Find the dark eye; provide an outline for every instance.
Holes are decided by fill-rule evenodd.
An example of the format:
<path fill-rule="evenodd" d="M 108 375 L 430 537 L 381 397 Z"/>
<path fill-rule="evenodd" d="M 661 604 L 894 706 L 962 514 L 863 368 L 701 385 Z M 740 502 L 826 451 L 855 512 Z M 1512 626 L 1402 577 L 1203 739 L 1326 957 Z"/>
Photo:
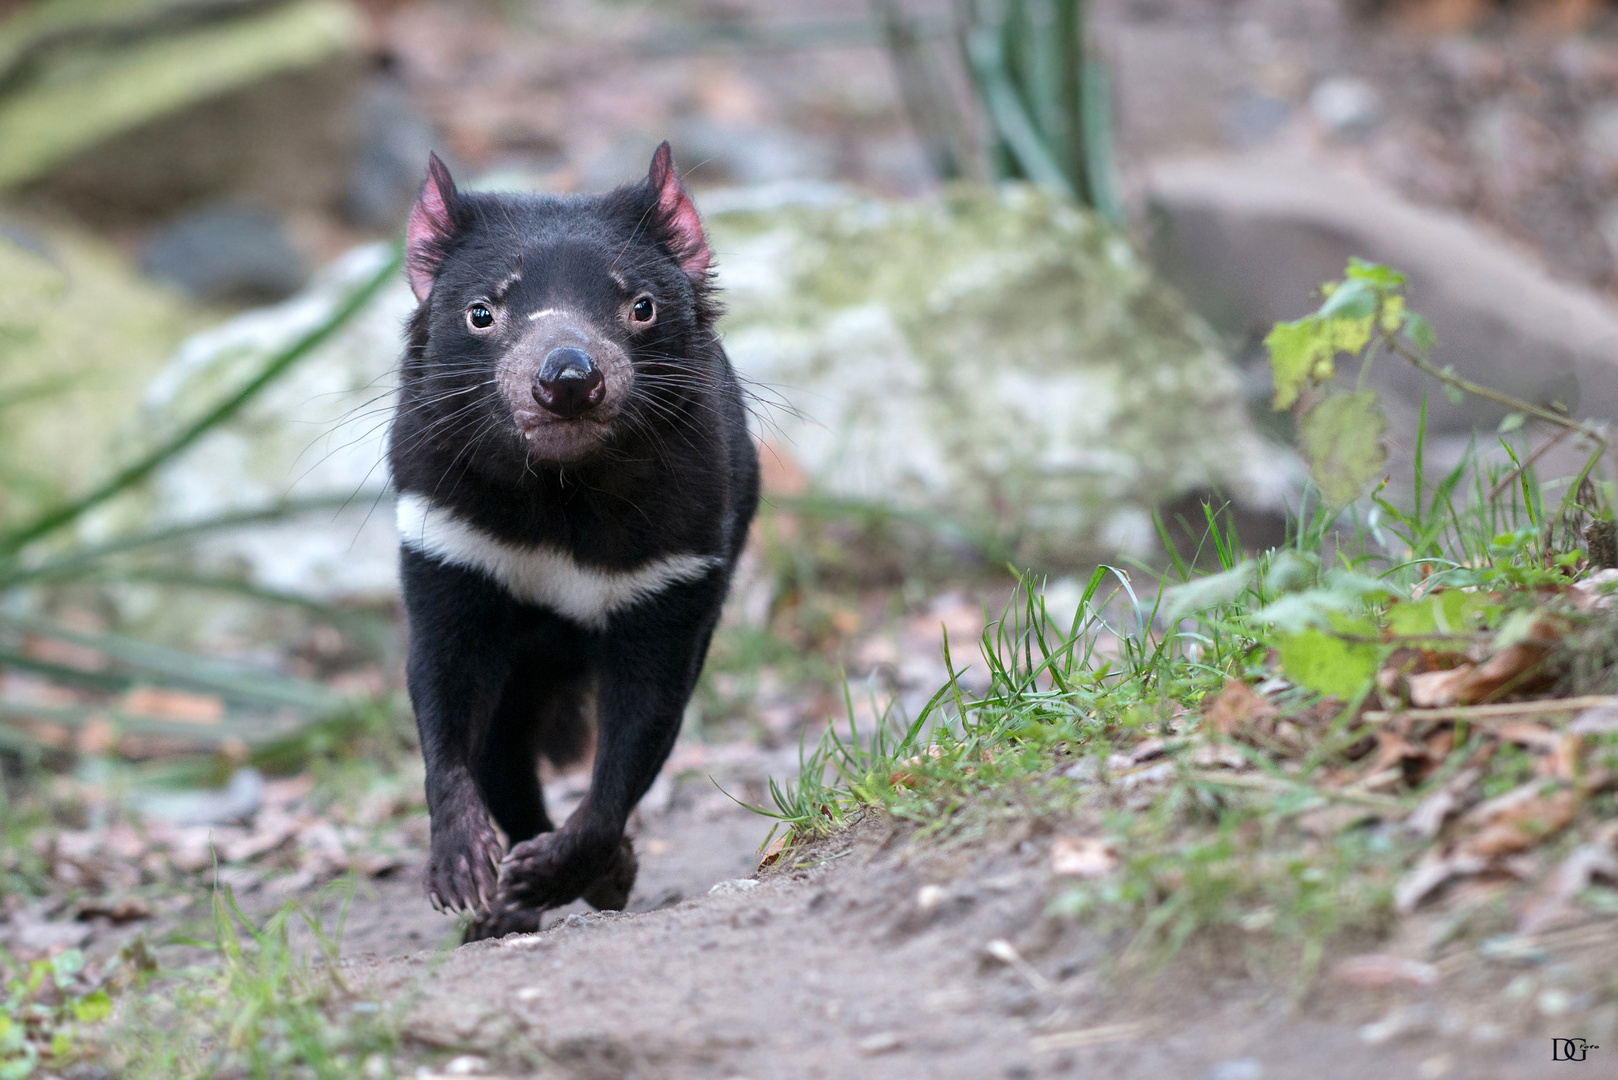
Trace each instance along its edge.
<path fill-rule="evenodd" d="M 634 303 L 631 310 L 632 318 L 638 322 L 649 322 L 654 318 L 656 310 L 654 301 L 648 297 L 640 297 Z"/>
<path fill-rule="evenodd" d="M 486 329 L 494 323 L 494 313 L 486 304 L 476 303 L 468 308 L 467 317 L 469 324 L 476 329 Z"/>

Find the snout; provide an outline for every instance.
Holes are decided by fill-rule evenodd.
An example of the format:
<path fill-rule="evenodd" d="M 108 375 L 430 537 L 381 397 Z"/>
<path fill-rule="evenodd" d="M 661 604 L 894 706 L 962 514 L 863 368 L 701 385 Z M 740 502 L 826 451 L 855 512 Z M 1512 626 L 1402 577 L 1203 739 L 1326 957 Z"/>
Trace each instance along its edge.
<path fill-rule="evenodd" d="M 605 394 L 605 377 L 583 349 L 568 346 L 551 349 L 532 378 L 532 395 L 535 402 L 550 412 L 566 420 L 578 417 L 602 402 Z"/>

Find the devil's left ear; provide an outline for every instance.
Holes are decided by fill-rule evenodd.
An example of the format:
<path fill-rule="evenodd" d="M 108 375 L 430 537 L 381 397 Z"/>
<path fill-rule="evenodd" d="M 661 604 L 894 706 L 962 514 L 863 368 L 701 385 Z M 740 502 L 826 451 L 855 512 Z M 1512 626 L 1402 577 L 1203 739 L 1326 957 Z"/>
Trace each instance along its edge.
<path fill-rule="evenodd" d="M 436 155 L 430 152 L 426 173 L 418 199 L 410 211 L 406 232 L 406 273 L 418 301 L 425 303 L 446 253 L 446 247 L 454 232 L 454 212 L 457 195 L 454 182 L 447 168 Z"/>
<path fill-rule="evenodd" d="M 665 140 L 655 152 L 646 182 L 657 201 L 658 211 L 671 237 L 671 246 L 681 268 L 694 283 L 705 284 L 711 256 L 699 215 L 674 166 L 670 144 Z"/>

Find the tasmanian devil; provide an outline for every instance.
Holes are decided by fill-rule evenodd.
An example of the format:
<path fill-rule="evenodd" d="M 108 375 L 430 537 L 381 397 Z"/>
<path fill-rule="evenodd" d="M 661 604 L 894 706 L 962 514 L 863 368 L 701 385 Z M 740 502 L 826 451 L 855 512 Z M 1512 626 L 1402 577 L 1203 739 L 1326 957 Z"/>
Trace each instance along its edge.
<path fill-rule="evenodd" d="M 425 883 L 435 906 L 474 915 L 470 938 L 534 927 L 539 911 L 582 897 L 599 908 L 624 905 L 637 869 L 624 826 L 671 751 L 758 500 L 758 464 L 741 389 L 715 333 L 716 304 L 703 225 L 663 143 L 644 180 L 595 197 L 461 192 L 435 155 L 408 220 L 406 271 L 419 305 L 410 322 L 390 451 L 402 543 L 401 578 L 410 631 L 408 682 L 425 761 L 432 848 Z M 540 755 L 561 763 L 583 754 L 594 717 L 595 753 L 589 794 L 560 829 L 547 816 L 538 775 Z"/>

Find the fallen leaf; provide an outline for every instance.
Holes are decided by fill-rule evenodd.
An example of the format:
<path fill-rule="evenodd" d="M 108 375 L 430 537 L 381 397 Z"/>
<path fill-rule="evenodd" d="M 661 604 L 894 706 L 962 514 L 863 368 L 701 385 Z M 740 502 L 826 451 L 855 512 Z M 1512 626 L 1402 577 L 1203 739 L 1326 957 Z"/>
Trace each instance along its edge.
<path fill-rule="evenodd" d="M 1580 713 L 1566 729 L 1573 734 L 1608 734 L 1618 732 L 1618 698 L 1612 703 L 1587 709 Z"/>
<path fill-rule="evenodd" d="M 1524 786 L 1532 793 L 1495 807 L 1491 813 L 1479 814 L 1488 804 L 1484 804 L 1467 815 L 1469 822 L 1481 822 L 1481 830 L 1461 842 L 1461 853 L 1492 859 L 1522 851 L 1539 843 L 1567 826 L 1576 815 L 1580 802 L 1579 795 L 1571 788 L 1562 788 L 1547 795 L 1538 794 L 1538 783 Z"/>
<path fill-rule="evenodd" d="M 1518 923 L 1517 934 L 1532 935 L 1563 928 L 1585 921 L 1589 915 L 1578 907 L 1577 901 L 1580 893 L 1598 879 L 1618 882 L 1618 858 L 1608 845 L 1588 843 L 1579 846 L 1563 859 L 1536 898 L 1527 905 Z"/>
<path fill-rule="evenodd" d="M 790 828 L 782 831 L 773 838 L 762 854 L 757 870 L 762 870 L 778 861 L 781 856 L 790 844 L 794 834 Z"/>
<path fill-rule="evenodd" d="M 1549 753 L 1554 752 L 1560 747 L 1561 735 L 1542 725 L 1526 721 L 1508 721 L 1492 729 L 1505 741 L 1527 746 L 1539 751 Z"/>
<path fill-rule="evenodd" d="M 106 918 L 117 925 L 149 918 L 152 914 L 151 906 L 142 898 L 137 896 L 129 896 L 116 900 L 104 899 L 87 901 L 80 905 L 75 916 L 79 921 L 88 921 L 98 918 Z"/>
<path fill-rule="evenodd" d="M 121 710 L 128 715 L 176 723 L 199 724 L 216 724 L 223 720 L 225 713 L 224 702 L 218 696 L 157 687 L 136 687 L 125 695 L 120 704 Z"/>
<path fill-rule="evenodd" d="M 1238 737 L 1259 724 L 1271 725 L 1280 712 L 1276 706 L 1239 681 L 1232 679 L 1227 682 L 1222 690 L 1204 709 L 1204 714 L 1217 732 L 1230 737 Z"/>
<path fill-rule="evenodd" d="M 1568 591 L 1576 607 L 1583 609 L 1612 607 L 1614 602 L 1614 589 L 1618 587 L 1618 569 L 1607 569 L 1600 570 L 1573 584 Z"/>
<path fill-rule="evenodd" d="M 1466 794 L 1482 776 L 1482 769 L 1474 767 L 1469 767 L 1461 770 L 1438 790 L 1424 798 L 1407 817 L 1404 822 L 1404 828 L 1415 835 L 1430 838 L 1437 836 L 1445 822 L 1462 807 L 1466 799 Z"/>
<path fill-rule="evenodd" d="M 1164 756 L 1167 751 L 1167 745 L 1164 739 L 1154 737 L 1145 740 L 1136 746 L 1131 752 L 1129 757 L 1132 764 L 1140 764 Z"/>
<path fill-rule="evenodd" d="M 1332 966 L 1331 975 L 1338 981 L 1366 989 L 1383 988 L 1400 984 L 1421 987 L 1434 986 L 1440 979 L 1440 970 L 1432 964 L 1385 954 L 1364 954 L 1343 959 Z"/>
<path fill-rule="evenodd" d="M 1470 663 L 1452 669 L 1426 672 L 1410 675 L 1407 680 L 1410 703 L 1413 707 L 1424 708 L 1444 707 L 1456 704 L 1464 681 L 1470 676 L 1474 668 Z"/>
<path fill-rule="evenodd" d="M 1394 891 L 1395 908 L 1401 914 L 1407 915 L 1414 911 L 1424 900 L 1454 878 L 1478 873 L 1487 868 L 1489 860 L 1471 853 L 1446 855 L 1434 849 L 1421 859 L 1397 884 Z"/>
<path fill-rule="evenodd" d="M 1058 836 L 1053 843 L 1051 851 L 1051 868 L 1054 875 L 1090 879 L 1101 878 L 1113 872 L 1118 867 L 1117 848 L 1112 841 L 1097 837 Z"/>

